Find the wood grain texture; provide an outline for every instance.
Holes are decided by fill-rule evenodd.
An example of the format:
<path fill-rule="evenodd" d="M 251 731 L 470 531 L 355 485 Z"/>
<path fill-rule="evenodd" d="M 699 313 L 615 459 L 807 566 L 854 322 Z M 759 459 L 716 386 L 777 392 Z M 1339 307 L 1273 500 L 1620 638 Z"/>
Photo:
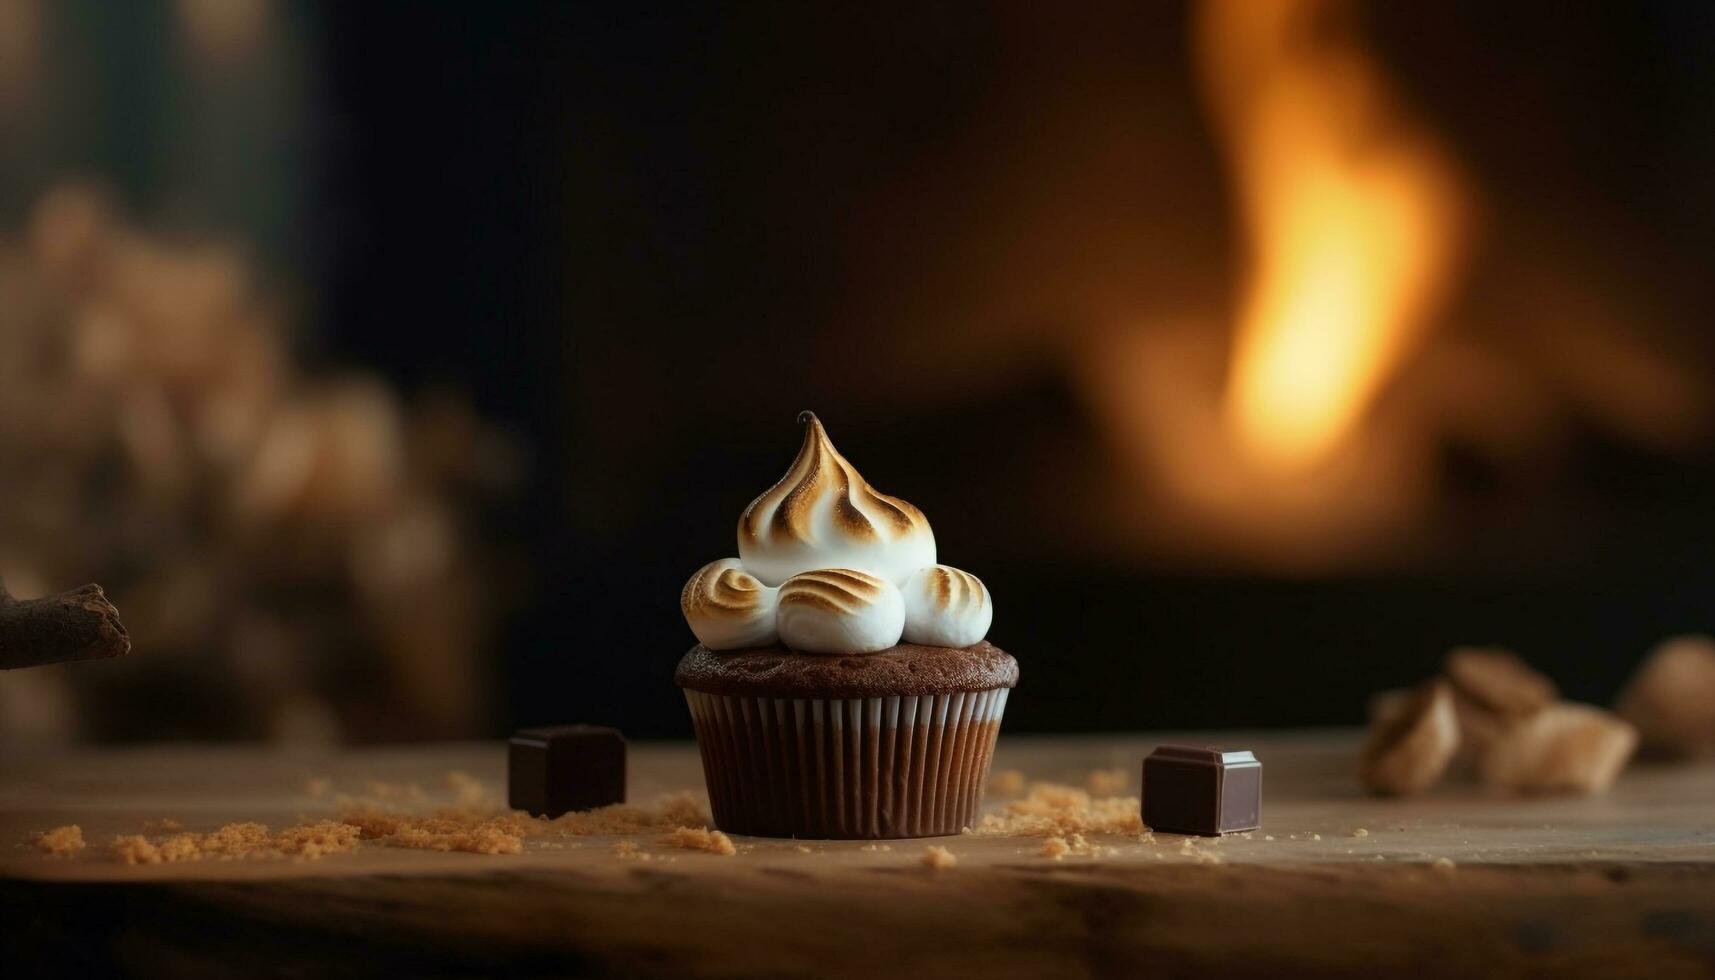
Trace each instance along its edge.
<path fill-rule="evenodd" d="M 7 961 L 50 976 L 120 971 L 143 976 L 317 975 L 882 976 L 1500 975 L 1715 976 L 1715 766 L 1634 769 L 1606 798 L 1511 800 L 1460 789 L 1405 802 L 1364 798 L 1351 782 L 1357 743 L 1352 733 L 1197 738 L 1255 749 L 1265 766 L 1262 831 L 1184 850 L 1178 837 L 1104 839 L 1119 852 L 1099 859 L 1046 860 L 1036 839 L 956 837 L 937 840 L 959 857 L 958 867 L 936 873 L 918 864 L 924 842 L 895 841 L 887 852 L 852 843 L 740 840 L 735 858 L 655 848 L 653 862 L 614 857 L 609 838 L 589 838 L 578 848 L 499 856 L 424 853 L 375 846 L 313 862 L 247 861 L 125 867 L 104 856 L 100 843 L 167 816 L 200 831 L 237 818 L 283 824 L 330 809 L 303 791 L 306 777 L 330 777 L 339 788 L 414 781 L 432 791 L 448 770 L 464 770 L 500 789 L 504 758 L 500 745 L 425 747 L 306 758 L 245 749 L 155 749 L 48 757 L 0 756 L 0 921 Z M 1078 784 L 1093 770 L 1121 766 L 1132 772 L 1160 738 L 1003 740 L 995 767 Z M 683 745 L 633 746 L 631 797 L 701 786 L 694 750 Z M 14 845 L 46 827 L 79 822 L 93 846 L 75 859 L 52 859 Z"/>

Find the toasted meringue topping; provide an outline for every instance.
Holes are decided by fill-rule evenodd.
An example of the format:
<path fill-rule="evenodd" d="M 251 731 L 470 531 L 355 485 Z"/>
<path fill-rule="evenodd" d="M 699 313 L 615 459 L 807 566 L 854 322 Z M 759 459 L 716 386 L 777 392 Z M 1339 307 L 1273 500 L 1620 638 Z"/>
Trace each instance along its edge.
<path fill-rule="evenodd" d="M 870 653 L 896 645 L 900 639 L 905 617 L 904 602 L 898 589 L 887 580 L 857 569 L 831 568 L 804 572 L 785 581 L 779 588 L 777 623 L 780 640 L 793 649 L 814 653 Z"/>
<path fill-rule="evenodd" d="M 973 645 L 985 636 L 992 621 L 993 610 L 988 591 L 980 579 L 969 573 L 946 565 L 934 565 L 923 569 L 906 580 L 901 587 L 906 616 L 902 635 L 907 642 L 935 646 L 962 647 Z"/>
<path fill-rule="evenodd" d="M 803 445 L 785 477 L 748 505 L 738 524 L 739 559 L 725 559 L 701 568 L 684 587 L 681 609 L 696 636 L 711 650 L 731 650 L 781 643 L 805 653 L 858 654 L 887 649 L 903 639 L 918 644 L 966 648 L 984 639 L 994 614 L 988 590 L 973 574 L 937 564 L 934 534 L 922 512 L 908 502 L 875 491 L 833 446 L 816 415 L 805 411 L 798 418 L 806 427 Z"/>
<path fill-rule="evenodd" d="M 779 584 L 799 572 L 836 567 L 866 570 L 894 582 L 935 561 L 935 542 L 929 523 L 920 510 L 906 501 L 875 491 L 834 447 L 814 413 L 803 412 L 798 420 L 807 425 L 803 444 L 787 475 L 747 506 L 738 524 L 738 549 L 745 568 L 767 584 Z"/>
<path fill-rule="evenodd" d="M 766 586 L 745 570 L 738 559 L 729 558 L 710 563 L 691 576 L 681 593 L 681 609 L 693 632 L 706 647 L 717 651 L 772 645 L 777 640 L 776 623 L 777 590 Z"/>

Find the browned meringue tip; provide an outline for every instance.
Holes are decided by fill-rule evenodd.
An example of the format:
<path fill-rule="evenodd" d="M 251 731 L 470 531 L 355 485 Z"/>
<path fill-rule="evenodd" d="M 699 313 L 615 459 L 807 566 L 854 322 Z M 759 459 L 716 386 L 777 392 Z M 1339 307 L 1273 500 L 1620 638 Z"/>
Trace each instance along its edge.
<path fill-rule="evenodd" d="M 804 410 L 798 420 L 807 426 L 801 447 L 787 473 L 768 490 L 753 500 L 741 515 L 738 531 L 741 542 L 757 542 L 776 535 L 788 542 L 806 542 L 812 538 L 811 513 L 817 501 L 830 494 L 835 497 L 834 518 L 843 533 L 855 540 L 873 542 L 884 540 L 880 524 L 892 535 L 905 535 L 928 523 L 919 509 L 905 501 L 876 491 L 836 449 L 821 422 L 812 411 Z"/>

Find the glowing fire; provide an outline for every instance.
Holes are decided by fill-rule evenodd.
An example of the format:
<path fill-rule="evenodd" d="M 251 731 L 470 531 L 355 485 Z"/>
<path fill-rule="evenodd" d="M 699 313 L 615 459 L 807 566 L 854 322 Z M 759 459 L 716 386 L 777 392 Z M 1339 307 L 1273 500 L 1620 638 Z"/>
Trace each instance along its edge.
<path fill-rule="evenodd" d="M 1224 407 L 1227 422 L 1247 456 L 1273 468 L 1303 469 L 1328 457 L 1363 418 L 1364 412 L 1413 347 L 1446 289 L 1456 253 L 1463 196 L 1448 162 L 1430 135 L 1410 123 L 1371 56 L 1329 15 L 1343 13 L 1340 0 L 1208 0 L 1201 7 L 1198 57 L 1220 135 L 1229 155 L 1249 252 L 1248 283 L 1241 303 Z"/>

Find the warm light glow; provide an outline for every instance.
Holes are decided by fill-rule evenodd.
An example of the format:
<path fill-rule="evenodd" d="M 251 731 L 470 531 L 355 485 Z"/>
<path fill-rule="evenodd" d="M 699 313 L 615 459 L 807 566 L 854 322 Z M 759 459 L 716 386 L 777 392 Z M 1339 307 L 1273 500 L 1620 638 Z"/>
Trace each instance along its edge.
<path fill-rule="evenodd" d="M 1337 15 L 1347 12 L 1339 0 L 1207 0 L 1200 9 L 1200 65 L 1235 183 L 1249 257 L 1226 393 L 1226 417 L 1245 454 L 1276 469 L 1301 469 L 1322 461 L 1351 434 L 1380 390 L 1410 352 L 1444 291 L 1455 257 L 1462 197 L 1450 167 L 1432 138 L 1413 125 L 1391 94 L 1380 69 Z"/>

